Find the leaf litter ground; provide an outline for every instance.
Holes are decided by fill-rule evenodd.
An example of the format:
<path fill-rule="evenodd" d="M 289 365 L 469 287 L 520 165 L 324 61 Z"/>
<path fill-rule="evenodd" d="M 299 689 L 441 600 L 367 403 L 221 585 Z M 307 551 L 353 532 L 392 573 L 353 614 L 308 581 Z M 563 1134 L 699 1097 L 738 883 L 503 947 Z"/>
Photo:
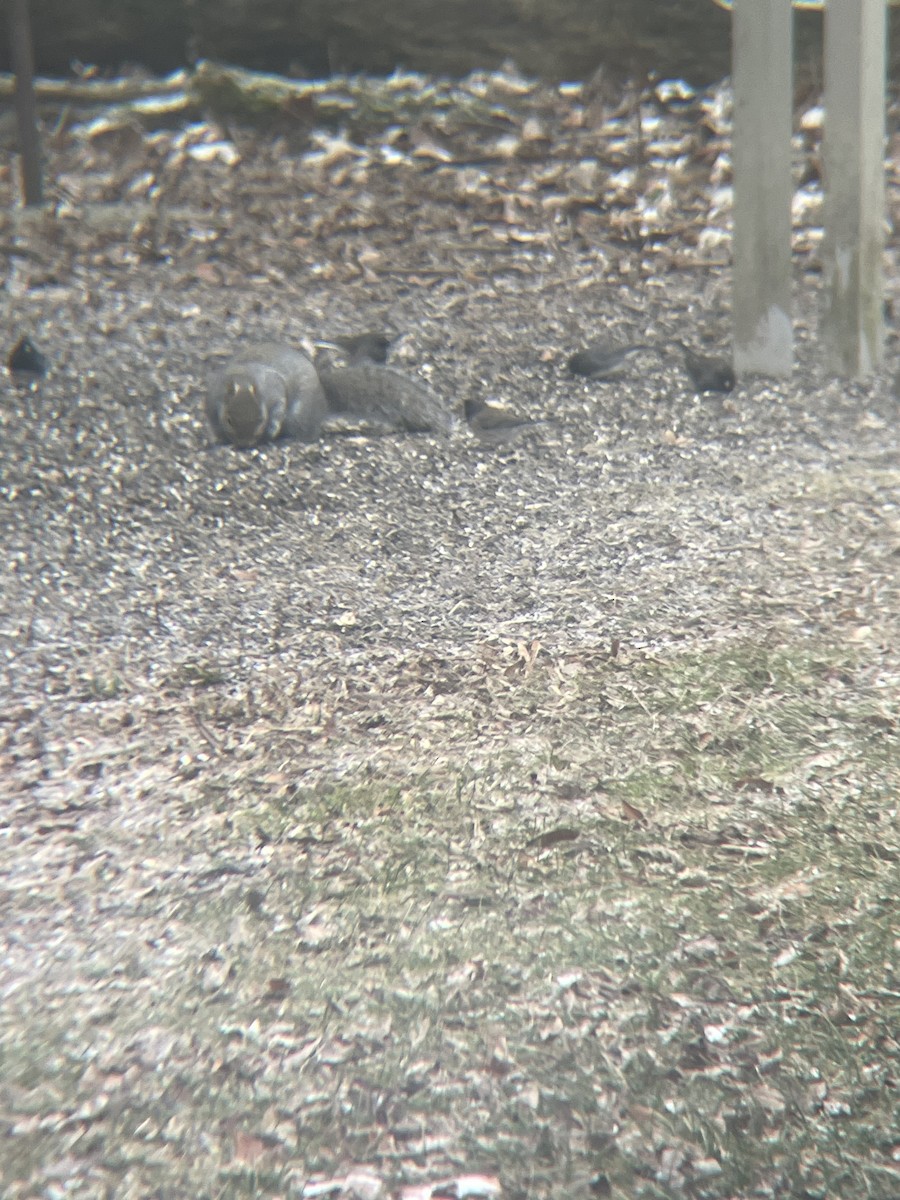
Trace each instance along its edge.
<path fill-rule="evenodd" d="M 51 217 L 16 213 L 6 166 L 4 328 L 31 335 L 56 366 L 38 386 L 3 381 L 3 840 L 4 948 L 0 971 L 0 1179 L 9 1198 L 481 1194 L 606 1197 L 894 1197 L 900 1192 L 898 927 L 898 404 L 889 373 L 860 385 L 827 378 L 817 336 L 815 193 L 797 228 L 798 368 L 790 382 L 744 381 L 730 397 L 694 396 L 670 342 L 726 343 L 729 287 L 718 174 L 728 149 L 714 97 L 678 112 L 654 108 L 639 166 L 630 121 L 581 89 L 552 89 L 499 73 L 452 86 L 399 76 L 385 88 L 421 101 L 396 121 L 268 134 L 207 123 L 148 132 L 133 121 L 57 128 L 47 153 L 57 196 Z M 402 334 L 394 364 L 427 378 L 457 413 L 468 396 L 495 396 L 522 413 L 553 417 L 511 449 L 482 448 L 461 427 L 445 440 L 336 429 L 314 446 L 283 444 L 244 454 L 211 446 L 201 418 L 203 376 L 243 338 L 282 338 L 298 345 L 383 324 Z M 568 354 L 599 338 L 656 344 L 615 382 L 587 383 L 565 373 Z"/>

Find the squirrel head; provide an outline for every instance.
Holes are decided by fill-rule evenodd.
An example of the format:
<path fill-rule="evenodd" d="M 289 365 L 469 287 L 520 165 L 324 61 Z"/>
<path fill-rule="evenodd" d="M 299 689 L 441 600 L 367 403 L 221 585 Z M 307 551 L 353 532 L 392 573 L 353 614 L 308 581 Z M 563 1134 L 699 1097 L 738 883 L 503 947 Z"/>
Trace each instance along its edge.
<path fill-rule="evenodd" d="M 222 400 L 220 416 L 222 425 L 230 441 L 235 445 L 241 447 L 250 447 L 256 445 L 265 435 L 269 421 L 269 411 L 259 395 L 255 382 L 248 378 L 233 377 L 228 380 Z"/>

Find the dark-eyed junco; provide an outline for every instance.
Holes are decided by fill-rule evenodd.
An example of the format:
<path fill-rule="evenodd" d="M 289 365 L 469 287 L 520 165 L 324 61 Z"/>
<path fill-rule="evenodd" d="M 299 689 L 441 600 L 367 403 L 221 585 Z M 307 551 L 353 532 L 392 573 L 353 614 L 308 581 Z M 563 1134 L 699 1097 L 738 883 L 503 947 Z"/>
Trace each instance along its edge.
<path fill-rule="evenodd" d="M 465 401 L 464 408 L 466 422 L 470 430 L 479 440 L 488 445 L 498 445 L 510 442 L 539 424 L 548 423 L 548 418 L 531 419 L 520 417 L 504 407 L 481 400 L 469 398 Z"/>
<path fill-rule="evenodd" d="M 683 343 L 677 342 L 683 354 L 685 369 L 698 393 L 709 392 L 728 393 L 735 387 L 736 379 L 732 364 L 729 360 L 723 357 L 701 355 Z"/>
<path fill-rule="evenodd" d="M 571 373 L 597 380 L 611 379 L 623 372 L 627 360 L 638 352 L 655 350 L 655 346 L 645 343 L 637 343 L 620 346 L 615 346 L 605 342 L 597 342 L 571 356 L 568 361 L 568 368 Z"/>
<path fill-rule="evenodd" d="M 10 354 L 7 363 L 8 368 L 11 373 L 38 378 L 44 376 L 49 368 L 49 361 L 27 336 L 22 336 Z"/>
<path fill-rule="evenodd" d="M 350 364 L 354 365 L 365 362 L 380 364 L 386 363 L 390 348 L 400 335 L 391 335 L 378 331 L 367 331 L 360 334 L 336 336 L 331 343 L 344 351 Z"/>

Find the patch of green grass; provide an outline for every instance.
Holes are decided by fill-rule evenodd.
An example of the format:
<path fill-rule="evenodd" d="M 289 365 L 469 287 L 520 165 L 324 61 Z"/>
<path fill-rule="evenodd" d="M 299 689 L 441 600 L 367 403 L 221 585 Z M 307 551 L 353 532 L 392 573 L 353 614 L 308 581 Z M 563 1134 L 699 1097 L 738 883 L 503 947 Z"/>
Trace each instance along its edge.
<path fill-rule="evenodd" d="M 11 998 L 0 1032 L 7 1084 L 17 1089 L 17 1112 L 47 1113 L 49 1088 L 66 1114 L 58 1124 L 17 1134 L 2 1178 L 23 1178 L 65 1152 L 103 1163 L 99 1176 L 139 1195 L 149 1179 L 169 1197 L 282 1196 L 309 1177 L 364 1164 L 394 1185 L 473 1171 L 499 1174 L 506 1195 L 718 1200 L 750 1195 L 892 1200 L 897 1195 L 899 978 L 896 963 L 896 790 L 900 767 L 889 724 L 864 719 L 880 709 L 852 658 L 805 645 L 770 653 L 750 645 L 650 658 L 567 676 L 573 694 L 552 709 L 552 674 L 537 669 L 510 689 L 499 737 L 485 715 L 486 740 L 425 767 L 398 752 L 350 767 L 335 740 L 341 780 L 306 784 L 263 755 L 219 757 L 203 782 L 212 803 L 194 816 L 210 823 L 204 865 L 131 903 L 135 951 L 126 963 L 94 956 L 81 967 L 95 988 L 74 1011 L 64 994 Z M 106 1094 L 126 1097 L 90 1114 L 90 1104 Z"/>
<path fill-rule="evenodd" d="M 97 672 L 90 674 L 85 682 L 87 697 L 92 700 L 109 700 L 118 698 L 124 691 L 124 681 L 118 673 L 105 673 Z"/>
<path fill-rule="evenodd" d="M 181 664 L 177 670 L 173 673 L 169 681 L 172 687 L 178 690 L 186 687 L 205 688 L 213 687 L 228 682 L 229 674 L 223 665 L 214 662 L 188 661 Z"/>

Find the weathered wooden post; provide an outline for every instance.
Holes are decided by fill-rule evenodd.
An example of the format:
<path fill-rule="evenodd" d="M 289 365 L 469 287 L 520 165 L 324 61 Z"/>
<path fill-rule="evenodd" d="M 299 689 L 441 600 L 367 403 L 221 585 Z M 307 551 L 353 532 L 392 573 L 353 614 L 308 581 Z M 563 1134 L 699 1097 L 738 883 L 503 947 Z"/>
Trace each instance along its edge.
<path fill-rule="evenodd" d="M 825 295 L 821 334 L 829 367 L 841 375 L 864 376 L 879 366 L 883 356 L 884 140 L 887 8 L 898 0 L 828 0 L 825 10 L 825 237 L 823 247 Z M 790 215 L 791 211 L 790 139 L 792 124 L 792 0 L 716 0 L 733 11 L 734 163 L 734 356 L 736 372 L 788 375 L 792 367 Z M 823 8 L 823 0 L 793 0 L 793 7 Z"/>
<path fill-rule="evenodd" d="M 885 201 L 884 164 L 887 5 L 885 0 L 829 0 L 825 16 L 825 119 L 824 144 L 826 235 L 824 250 L 825 298 L 822 327 L 828 366 L 840 375 L 863 376 L 880 366 L 884 349 L 883 276 Z"/>
<path fill-rule="evenodd" d="M 772 375 L 790 375 L 793 364 L 793 341 L 791 317 L 791 144 L 793 105 L 793 28 L 791 0 L 734 0 L 732 33 L 734 112 L 732 153 L 734 178 L 733 247 L 734 296 L 733 303 L 735 372 L 757 372 Z"/>
<path fill-rule="evenodd" d="M 41 205 L 43 196 L 41 154 L 36 111 L 32 44 L 28 0 L 11 0 L 8 16 L 12 67 L 15 73 L 15 103 L 21 160 L 22 192 L 25 206 Z"/>

